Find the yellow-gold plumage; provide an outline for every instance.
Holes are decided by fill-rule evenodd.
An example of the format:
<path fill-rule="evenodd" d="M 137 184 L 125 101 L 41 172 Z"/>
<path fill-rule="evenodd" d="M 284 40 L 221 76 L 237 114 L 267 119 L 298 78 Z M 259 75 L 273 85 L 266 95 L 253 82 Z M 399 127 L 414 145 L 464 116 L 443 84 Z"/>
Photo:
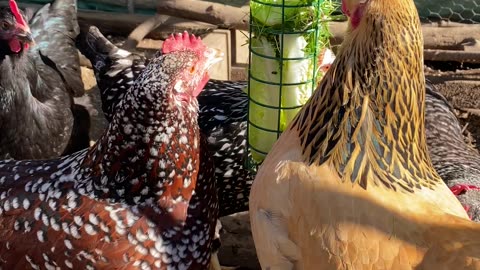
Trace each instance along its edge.
<path fill-rule="evenodd" d="M 418 15 L 413 0 L 344 0 L 343 7 L 349 15 L 352 23 L 334 62 L 315 93 L 275 144 L 259 169 L 250 193 L 250 217 L 257 254 L 263 269 L 480 269 L 480 225 L 471 222 L 462 206 L 434 170 L 427 152 L 424 123 L 425 80 L 423 70 L 423 43 Z"/>

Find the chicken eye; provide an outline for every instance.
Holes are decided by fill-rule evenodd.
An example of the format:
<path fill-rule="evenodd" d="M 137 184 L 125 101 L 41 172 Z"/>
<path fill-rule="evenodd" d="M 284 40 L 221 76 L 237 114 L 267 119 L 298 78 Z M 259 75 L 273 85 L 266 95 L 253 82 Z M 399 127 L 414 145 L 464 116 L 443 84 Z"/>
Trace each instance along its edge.
<path fill-rule="evenodd" d="M 195 66 L 193 66 L 190 68 L 190 72 L 191 74 L 195 73 L 196 69 Z"/>
<path fill-rule="evenodd" d="M 1 28 L 4 30 L 8 30 L 10 25 L 8 25 L 10 24 L 4 21 L 3 20 L 0 24 Z"/>

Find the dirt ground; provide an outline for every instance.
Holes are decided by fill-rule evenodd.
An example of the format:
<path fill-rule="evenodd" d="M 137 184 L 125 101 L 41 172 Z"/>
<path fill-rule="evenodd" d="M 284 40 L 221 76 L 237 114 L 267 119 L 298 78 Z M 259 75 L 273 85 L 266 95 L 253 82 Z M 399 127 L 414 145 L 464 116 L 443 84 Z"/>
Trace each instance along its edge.
<path fill-rule="evenodd" d="M 480 67 L 468 68 L 463 67 L 453 64 L 434 64 L 426 66 L 426 77 L 433 82 L 443 95 L 444 94 L 454 107 L 465 129 L 466 140 L 480 148 Z M 260 269 L 256 256 L 250 229 L 249 222 L 248 213 L 245 212 L 222 218 L 222 223 L 223 227 L 221 232 L 222 246 L 219 252 L 220 263 L 225 266 L 231 266 L 224 269 Z M 92 118 L 92 130 L 91 132 L 92 142 L 98 138 L 102 133 L 107 123 L 103 116 L 101 109 L 101 102 L 92 69 L 86 68 L 82 68 L 83 79 L 87 90 L 86 96 L 76 100 L 79 103 L 86 105 Z"/>

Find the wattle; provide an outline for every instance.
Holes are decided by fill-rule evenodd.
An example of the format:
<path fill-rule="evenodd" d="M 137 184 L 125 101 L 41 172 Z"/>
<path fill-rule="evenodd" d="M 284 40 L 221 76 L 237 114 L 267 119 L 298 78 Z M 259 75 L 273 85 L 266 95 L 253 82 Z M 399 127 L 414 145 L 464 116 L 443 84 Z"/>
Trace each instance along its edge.
<path fill-rule="evenodd" d="M 360 5 L 355 11 L 351 17 L 351 23 L 353 28 L 355 28 L 360 24 L 363 14 L 364 9 L 363 6 Z"/>
<path fill-rule="evenodd" d="M 349 17 L 350 17 L 350 13 L 346 7 L 345 0 L 342 0 L 342 2 L 341 9 L 344 14 Z"/>
<path fill-rule="evenodd" d="M 22 45 L 19 40 L 15 39 L 13 39 L 9 41 L 9 46 L 11 51 L 15 53 L 17 53 L 21 51 Z"/>
<path fill-rule="evenodd" d="M 196 97 L 199 95 L 204 88 L 207 83 L 208 82 L 210 78 L 208 74 L 205 74 L 201 81 L 199 82 L 198 86 L 193 92 L 193 96 Z"/>

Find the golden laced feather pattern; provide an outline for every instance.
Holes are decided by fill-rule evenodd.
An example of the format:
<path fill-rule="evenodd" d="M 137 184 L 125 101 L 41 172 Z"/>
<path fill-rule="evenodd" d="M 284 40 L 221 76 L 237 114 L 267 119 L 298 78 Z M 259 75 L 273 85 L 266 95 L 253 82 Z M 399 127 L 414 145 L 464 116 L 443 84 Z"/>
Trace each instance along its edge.
<path fill-rule="evenodd" d="M 424 121 L 425 83 L 423 68 L 423 42 L 418 17 L 411 12 L 407 15 L 406 9 L 416 11 L 412 1 L 397 1 L 393 4 L 388 1 L 369 1 L 365 20 L 347 36 L 338 54 L 335 62 L 309 102 L 296 117 L 290 129 L 299 131 L 305 162 L 318 165 L 326 163 L 333 166 L 343 180 L 358 184 L 366 189 L 368 184 L 381 185 L 398 191 L 412 192 L 423 187 L 432 188 L 442 181 L 432 167 L 426 146 Z M 402 69 L 402 77 L 395 73 Z M 403 22 L 415 20 L 413 24 Z M 391 9 L 383 13 L 382 9 Z"/>

